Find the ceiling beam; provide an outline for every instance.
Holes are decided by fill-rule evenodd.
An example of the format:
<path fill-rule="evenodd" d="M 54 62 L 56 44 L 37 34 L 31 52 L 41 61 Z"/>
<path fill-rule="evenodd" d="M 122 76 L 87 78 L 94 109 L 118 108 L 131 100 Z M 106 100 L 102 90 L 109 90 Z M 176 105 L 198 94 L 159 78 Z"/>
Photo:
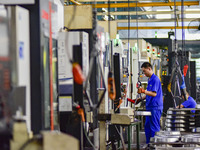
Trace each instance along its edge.
<path fill-rule="evenodd" d="M 168 6 L 174 6 L 174 2 L 167 2 L 169 3 L 161 2 L 151 2 L 147 3 L 128 3 L 130 4 L 126 3 L 112 3 L 110 4 L 110 8 L 122 8 L 127 7 L 125 8 L 130 7 L 153 7 Z M 185 1 L 184 4 L 184 6 L 186 6 L 199 5 L 199 1 Z M 94 6 L 92 7 L 99 8 L 108 8 L 108 4 L 95 4 L 97 5 L 91 4 Z M 181 6 L 181 2 L 176 2 L 176 6 Z M 87 5 L 89 4 L 84 4 Z"/>
<path fill-rule="evenodd" d="M 78 2 L 94 2 L 94 0 L 82 0 L 78 0 Z M 121 1 L 125 2 L 128 2 L 128 0 L 110 0 L 110 2 L 114 2 L 118 1 L 123 2 Z M 149 0 L 136 0 L 139 2 L 145 2 L 145 1 L 149 2 Z M 95 0 L 97 2 L 107 2 L 104 0 Z M 129 2 L 135 2 L 135 0 L 129 0 Z M 69 0 L 64 0 L 66 2 Z"/>
<path fill-rule="evenodd" d="M 157 26 L 142 27 L 141 26 L 139 27 L 130 27 L 130 30 L 137 30 L 137 29 L 141 30 L 156 29 L 175 29 L 175 27 L 173 26 L 163 26 L 157 27 L 159 26 L 155 27 Z M 117 27 L 117 30 L 128 30 L 128 27 Z M 190 26 L 189 29 L 198 29 L 198 26 Z M 185 29 L 188 29 L 188 26 L 184 26 L 183 28 Z M 183 27 L 176 27 L 176 29 L 183 29 L 181 28 Z"/>
<path fill-rule="evenodd" d="M 71 2 L 75 4 L 76 5 L 83 5 L 77 1 L 73 0 L 68 0 Z"/>
<path fill-rule="evenodd" d="M 176 20 L 172 19 L 141 19 L 135 20 L 137 19 L 131 19 L 130 22 L 133 23 L 137 22 L 138 20 L 139 24 L 141 22 L 148 22 L 146 23 L 151 22 L 173 22 Z M 113 20 L 116 21 L 118 23 L 128 23 L 128 19 L 125 19 L 121 20 Z M 183 22 L 189 22 L 198 18 L 187 18 L 183 20 L 185 21 Z M 180 22 L 182 22 L 182 20 L 180 19 L 177 20 Z"/>
<path fill-rule="evenodd" d="M 82 0 L 78 0 L 78 2 L 94 2 L 94 0 Z M 127 2 L 128 3 L 128 0 L 110 0 L 110 2 L 114 2 L 118 1 L 123 2 Z M 137 0 L 139 2 L 144 2 L 148 3 L 150 1 L 148 0 Z M 97 2 L 107 2 L 104 0 L 95 0 Z M 136 2 L 136 0 L 130 0 L 129 1 L 130 2 Z M 65 2 L 69 0 L 64 0 Z M 160 0 L 158 0 L 158 1 L 159 1 Z M 170 1 L 169 0 L 169 2 L 170 2 Z M 174 2 L 173 1 L 173 3 L 174 3 Z"/>
<path fill-rule="evenodd" d="M 129 13 L 129 15 L 148 15 L 163 14 L 174 14 L 174 11 L 138 11 L 137 14 L 136 13 L 136 11 L 132 11 L 130 12 Z M 110 15 L 128 15 L 128 12 L 129 11 L 124 11 L 122 12 L 110 12 Z M 185 11 L 182 13 L 187 14 L 200 14 L 200 10 L 196 11 L 198 10 L 195 10 L 191 11 Z M 107 12 L 97 12 L 97 15 L 106 15 L 109 13 Z M 181 14 L 181 11 L 176 11 L 176 14 Z"/>

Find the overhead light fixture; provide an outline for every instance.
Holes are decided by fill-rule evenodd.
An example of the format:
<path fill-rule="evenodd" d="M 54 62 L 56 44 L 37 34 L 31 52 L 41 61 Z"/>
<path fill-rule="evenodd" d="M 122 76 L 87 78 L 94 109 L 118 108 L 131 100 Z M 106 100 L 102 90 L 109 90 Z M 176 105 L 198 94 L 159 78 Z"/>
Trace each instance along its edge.
<path fill-rule="evenodd" d="M 108 16 L 106 15 L 104 15 L 102 19 L 105 21 L 108 21 Z"/>
<path fill-rule="evenodd" d="M 110 16 L 112 19 L 113 21 L 115 19 L 114 15 L 110 15 Z"/>
<path fill-rule="evenodd" d="M 104 15 L 103 18 L 104 21 L 108 21 L 109 18 L 108 15 Z M 110 20 L 114 20 L 116 18 L 112 15 L 110 15 Z"/>
<path fill-rule="evenodd" d="M 108 12 L 106 8 L 102 8 L 102 12 Z"/>

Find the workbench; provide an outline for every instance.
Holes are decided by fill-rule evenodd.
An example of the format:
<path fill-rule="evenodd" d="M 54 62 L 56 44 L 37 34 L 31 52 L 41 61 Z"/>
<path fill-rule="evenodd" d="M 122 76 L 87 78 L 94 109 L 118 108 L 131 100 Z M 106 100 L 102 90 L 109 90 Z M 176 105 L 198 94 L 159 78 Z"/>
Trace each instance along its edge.
<path fill-rule="evenodd" d="M 105 136 L 104 136 L 106 132 L 106 130 L 105 126 L 106 122 L 104 121 L 110 121 L 111 124 L 115 125 L 119 125 L 124 127 L 128 127 L 128 150 L 131 150 L 131 140 L 132 126 L 136 126 L 136 135 L 137 141 L 136 146 L 137 144 L 137 150 L 141 149 L 140 148 L 139 136 L 140 132 L 140 125 L 141 121 L 137 120 L 135 120 L 132 122 L 131 123 L 131 118 L 128 117 L 128 115 L 118 114 L 100 114 L 98 115 L 98 119 L 100 122 L 100 135 L 103 134 L 103 138 L 101 135 L 100 138 L 100 149 L 106 149 L 105 148 Z M 101 147 L 102 145 L 102 148 Z"/>

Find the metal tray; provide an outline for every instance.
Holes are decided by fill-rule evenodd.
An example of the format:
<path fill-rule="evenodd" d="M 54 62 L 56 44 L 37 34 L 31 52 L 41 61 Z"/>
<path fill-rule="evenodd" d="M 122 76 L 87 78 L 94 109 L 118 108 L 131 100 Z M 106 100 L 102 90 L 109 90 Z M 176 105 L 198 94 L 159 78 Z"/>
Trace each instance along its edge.
<path fill-rule="evenodd" d="M 193 119 L 189 119 L 189 122 L 195 122 L 195 119 L 191 118 Z"/>
<path fill-rule="evenodd" d="M 166 119 L 166 123 L 188 123 L 188 121 L 187 120 L 179 119 L 171 120 L 173 119 Z"/>
<path fill-rule="evenodd" d="M 154 140 L 153 142 L 156 143 L 171 143 L 178 142 L 180 140 L 180 136 L 156 136 L 155 135 Z"/>
<path fill-rule="evenodd" d="M 175 129 L 170 128 L 166 128 L 166 131 L 175 131 L 186 132 L 187 130 L 183 128 L 173 128 Z"/>
<path fill-rule="evenodd" d="M 135 111 L 135 115 L 138 116 L 151 116 L 151 112 L 149 111 Z"/>
<path fill-rule="evenodd" d="M 188 112 L 182 111 L 173 111 L 169 110 L 168 109 L 167 114 L 174 115 L 184 115 L 188 114 Z"/>
<path fill-rule="evenodd" d="M 167 127 L 178 128 L 188 128 L 188 125 L 182 124 L 173 124 L 167 123 L 166 125 Z"/>
<path fill-rule="evenodd" d="M 181 137 L 181 141 L 187 143 L 200 143 L 200 135 L 199 134 L 195 135 L 197 134 L 188 134 L 190 135 L 185 135 Z"/>
<path fill-rule="evenodd" d="M 190 127 L 191 126 L 195 126 L 195 122 L 189 122 Z"/>
<path fill-rule="evenodd" d="M 181 111 L 190 112 L 192 110 L 196 110 L 193 108 L 180 108 L 182 109 L 176 108 L 169 108 L 168 111 Z"/>
<path fill-rule="evenodd" d="M 160 131 L 158 132 L 157 132 L 154 134 L 160 136 L 165 135 L 178 136 L 180 136 L 180 131 Z"/>
<path fill-rule="evenodd" d="M 187 116 L 177 116 L 167 115 L 167 117 L 165 118 L 170 119 L 189 119 L 189 117 Z"/>

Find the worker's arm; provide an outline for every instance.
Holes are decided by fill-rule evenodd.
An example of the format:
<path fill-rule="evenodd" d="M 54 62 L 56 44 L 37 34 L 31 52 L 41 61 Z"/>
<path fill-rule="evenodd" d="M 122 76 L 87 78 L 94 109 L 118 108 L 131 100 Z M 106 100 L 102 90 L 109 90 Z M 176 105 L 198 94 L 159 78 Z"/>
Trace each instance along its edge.
<path fill-rule="evenodd" d="M 145 89 L 141 87 L 141 88 L 138 89 L 138 92 L 139 94 L 144 93 L 146 95 L 154 97 L 158 94 L 155 92 L 144 90 Z"/>
<path fill-rule="evenodd" d="M 155 97 L 157 94 L 156 92 L 148 91 L 146 89 L 144 94 L 148 95 L 149 96 Z"/>

